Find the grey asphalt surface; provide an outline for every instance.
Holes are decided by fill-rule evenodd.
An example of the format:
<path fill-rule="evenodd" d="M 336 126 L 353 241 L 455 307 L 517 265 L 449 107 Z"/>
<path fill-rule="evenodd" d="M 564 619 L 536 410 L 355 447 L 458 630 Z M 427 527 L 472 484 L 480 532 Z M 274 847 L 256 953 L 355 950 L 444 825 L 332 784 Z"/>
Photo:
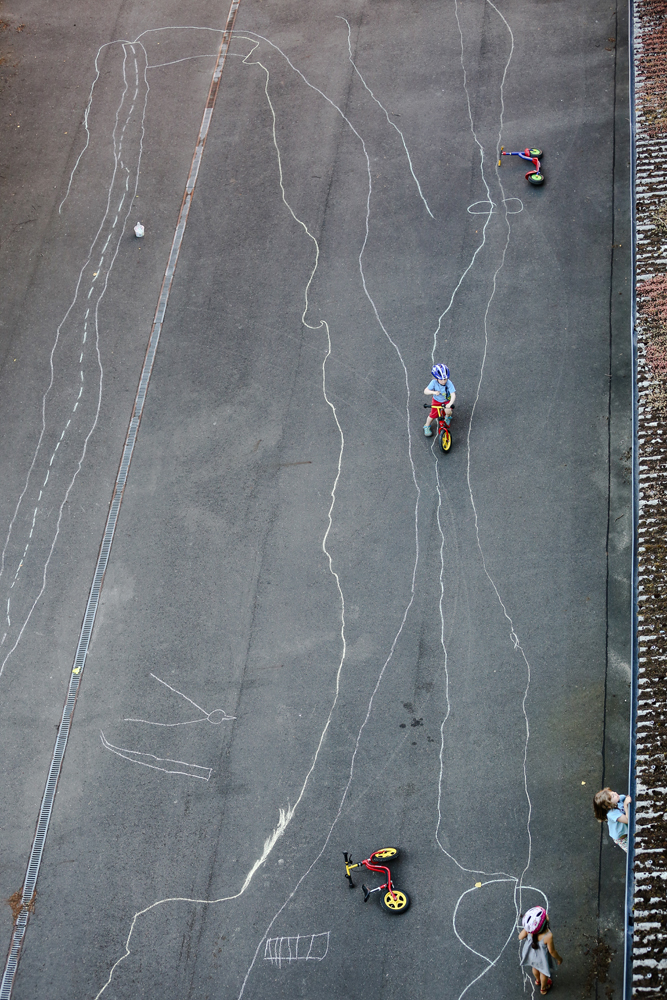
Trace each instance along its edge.
<path fill-rule="evenodd" d="M 625 25 L 611 4 L 506 2 L 298 4 L 242 0 L 180 258 L 93 636 L 14 992 L 18 1000 L 107 997 L 461 997 L 513 997 L 523 990 L 513 932 L 517 912 L 546 898 L 559 951 L 558 994 L 579 998 L 592 968 L 591 948 L 599 934 L 614 952 L 610 980 L 620 988 L 624 857 L 592 819 L 591 794 L 607 782 L 623 792 L 627 767 L 630 529 L 629 208 Z M 181 4 L 65 3 L 45 21 L 39 4 L 1 7 L 3 153 L 0 261 L 2 595 L 0 731 L 3 816 L 0 897 L 20 889 L 118 462 L 217 50 L 218 34 L 180 25 Z M 394 879 L 413 899 L 408 913 L 391 917 L 343 881 L 342 850 L 360 858 L 388 843 L 402 848 Z M 444 457 L 422 433 L 432 351 L 451 366 L 457 396 L 453 450 Z M 496 165 L 498 137 L 507 150 L 540 145 L 547 184 L 531 188 L 516 157 Z M 220 29 L 229 9 L 207 1 L 189 6 L 190 25 Z M 137 193 L 124 230 L 98 231 L 108 204 L 129 208 L 138 171 Z M 117 42 L 147 32 L 141 59 Z M 99 56 L 87 144 L 83 119 Z M 143 242 L 131 236 L 138 219 L 147 227 Z M 9 945 L 10 908 L 1 922 Z"/>

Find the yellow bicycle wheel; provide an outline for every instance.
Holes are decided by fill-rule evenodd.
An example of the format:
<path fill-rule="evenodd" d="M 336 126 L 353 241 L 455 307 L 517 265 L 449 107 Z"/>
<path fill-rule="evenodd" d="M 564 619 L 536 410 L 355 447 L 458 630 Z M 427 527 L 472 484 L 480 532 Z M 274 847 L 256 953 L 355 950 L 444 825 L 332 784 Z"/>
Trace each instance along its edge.
<path fill-rule="evenodd" d="M 380 902 L 382 907 L 386 912 L 397 915 L 406 911 L 411 903 L 407 893 L 394 889 L 393 894 L 388 891 L 381 896 Z"/>
<path fill-rule="evenodd" d="M 444 427 L 440 438 L 440 442 L 441 448 L 444 453 L 448 452 L 451 446 L 452 440 L 451 434 L 448 428 Z"/>
<path fill-rule="evenodd" d="M 386 847 L 373 852 L 369 860 L 372 862 L 385 860 L 396 859 L 399 853 L 399 849 L 395 847 Z"/>

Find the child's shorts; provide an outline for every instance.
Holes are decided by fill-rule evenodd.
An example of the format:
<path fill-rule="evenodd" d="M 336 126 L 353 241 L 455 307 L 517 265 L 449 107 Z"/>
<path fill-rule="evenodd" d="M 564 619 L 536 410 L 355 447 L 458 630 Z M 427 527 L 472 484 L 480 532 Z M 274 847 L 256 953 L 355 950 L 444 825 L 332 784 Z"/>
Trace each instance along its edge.
<path fill-rule="evenodd" d="M 430 410 L 429 419 L 435 419 L 441 416 L 440 409 L 448 405 L 446 402 L 437 402 L 433 399 L 431 411 Z M 441 415 L 444 416 L 444 413 Z"/>
<path fill-rule="evenodd" d="M 624 835 L 613 842 L 618 845 L 625 853 L 628 853 L 628 839 L 627 835 Z"/>

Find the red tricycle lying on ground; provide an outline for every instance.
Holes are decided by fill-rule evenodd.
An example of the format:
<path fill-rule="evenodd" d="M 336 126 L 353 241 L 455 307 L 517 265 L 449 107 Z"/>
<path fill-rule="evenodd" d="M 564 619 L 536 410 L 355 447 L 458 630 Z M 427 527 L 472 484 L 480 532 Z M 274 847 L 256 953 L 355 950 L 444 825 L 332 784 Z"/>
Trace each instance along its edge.
<path fill-rule="evenodd" d="M 346 866 L 346 877 L 352 889 L 356 885 L 352 880 L 351 871 L 362 866 L 370 871 L 384 874 L 387 878 L 384 883 L 372 889 L 362 884 L 365 903 L 373 893 L 380 892 L 380 905 L 387 912 L 393 914 L 400 914 L 405 912 L 411 903 L 407 893 L 397 890 L 392 882 L 389 868 L 379 862 L 394 860 L 398 857 L 399 849 L 395 847 L 386 847 L 374 851 L 369 858 L 356 863 L 352 861 L 351 855 L 347 852 L 343 852 Z"/>
<path fill-rule="evenodd" d="M 524 175 L 529 183 L 535 185 L 542 185 L 545 179 L 544 175 L 541 171 L 541 166 L 540 159 L 543 155 L 543 151 L 536 148 L 528 148 L 519 152 L 505 152 L 503 147 L 501 147 L 501 156 L 518 156 L 521 158 L 532 162 L 532 168 Z M 499 159 L 498 166 L 501 166 L 501 159 Z"/>

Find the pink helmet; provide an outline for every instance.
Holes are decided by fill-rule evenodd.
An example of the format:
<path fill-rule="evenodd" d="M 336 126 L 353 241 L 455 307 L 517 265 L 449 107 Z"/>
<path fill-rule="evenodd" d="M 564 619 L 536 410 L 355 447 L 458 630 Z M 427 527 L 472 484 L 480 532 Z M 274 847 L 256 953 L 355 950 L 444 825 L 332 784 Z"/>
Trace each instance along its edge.
<path fill-rule="evenodd" d="M 546 921 L 547 917 L 545 909 L 539 906 L 535 906 L 527 911 L 522 918 L 522 924 L 524 929 L 530 934 L 538 933 Z"/>

